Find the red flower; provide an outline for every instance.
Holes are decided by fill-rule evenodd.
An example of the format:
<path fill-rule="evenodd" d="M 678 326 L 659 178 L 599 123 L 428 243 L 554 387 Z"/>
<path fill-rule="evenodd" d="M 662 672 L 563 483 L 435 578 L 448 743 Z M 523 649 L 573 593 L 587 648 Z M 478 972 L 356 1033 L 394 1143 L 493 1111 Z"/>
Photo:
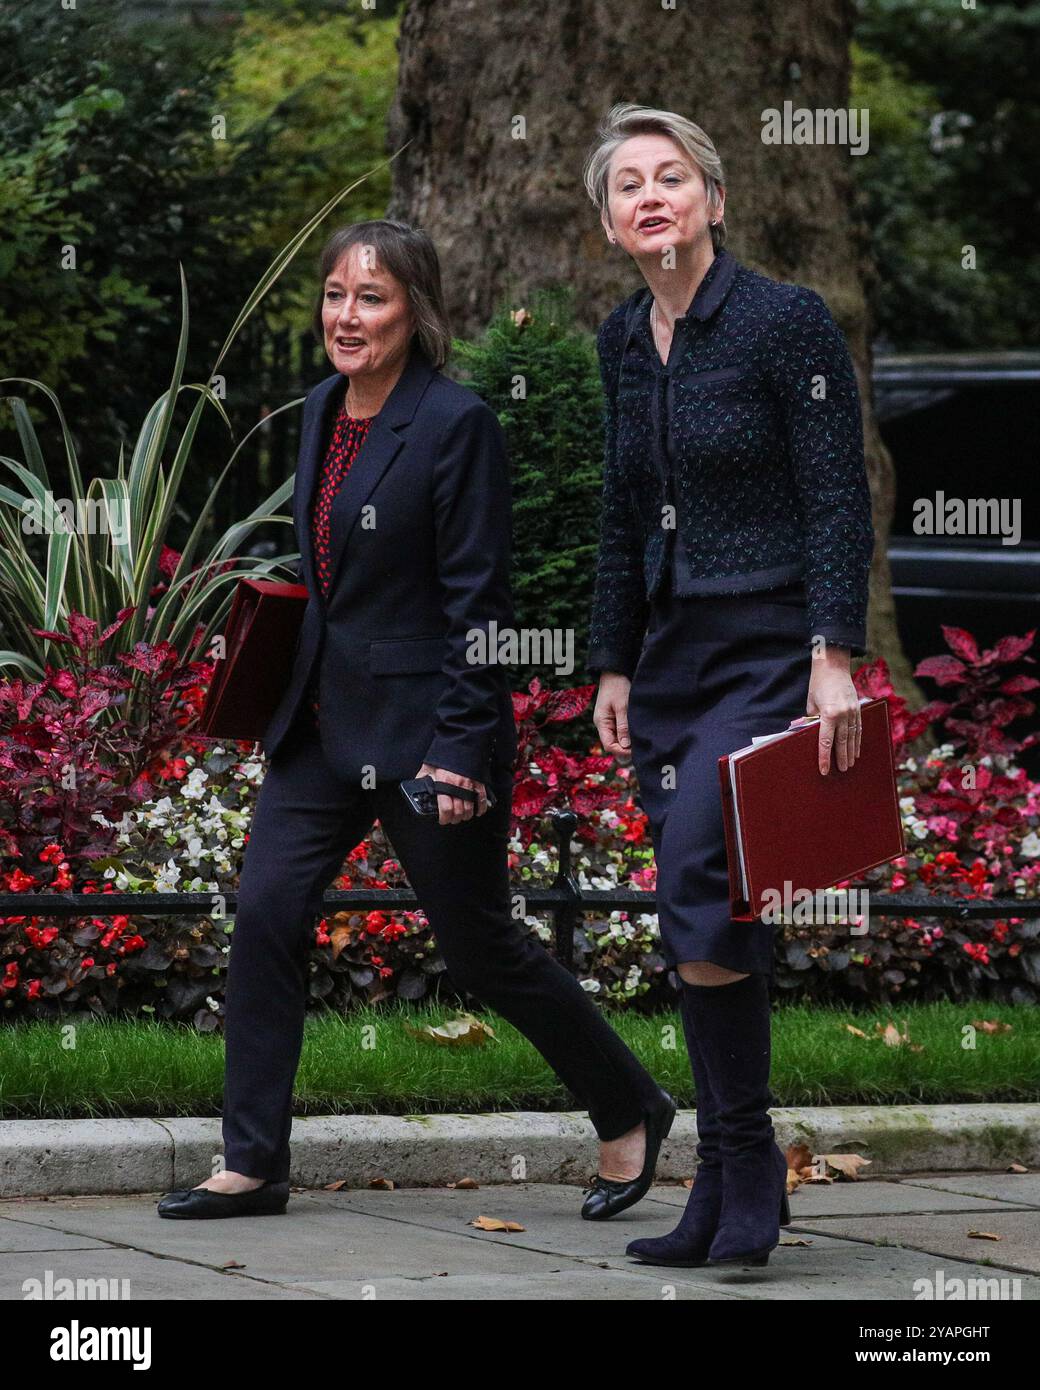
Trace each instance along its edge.
<path fill-rule="evenodd" d="M 15 866 L 6 877 L 6 888 L 12 892 L 28 892 L 40 885 L 35 877 L 26 874 L 19 868 Z"/>

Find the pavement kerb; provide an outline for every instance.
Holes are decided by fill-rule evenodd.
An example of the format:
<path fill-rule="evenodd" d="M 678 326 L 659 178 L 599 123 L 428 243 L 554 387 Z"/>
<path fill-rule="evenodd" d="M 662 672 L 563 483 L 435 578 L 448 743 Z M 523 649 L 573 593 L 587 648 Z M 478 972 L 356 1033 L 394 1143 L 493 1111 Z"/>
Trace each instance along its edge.
<path fill-rule="evenodd" d="M 596 1135 L 586 1115 L 575 1112 L 500 1112 L 403 1116 L 365 1115 L 302 1117 L 293 1119 L 291 1184 L 301 1188 L 319 1188 L 336 1181 L 358 1188 L 384 1177 L 400 1187 L 443 1186 L 468 1176 L 482 1184 L 510 1181 L 584 1185 L 596 1166 Z M 221 1120 L 216 1118 L 0 1120 L 0 1198 L 143 1193 L 195 1185 L 211 1173 L 222 1149 Z M 1040 1168 L 1040 1103 L 777 1108 L 771 1112 L 781 1148 L 800 1140 L 815 1154 L 857 1153 L 870 1160 L 862 1177 L 886 1177 L 927 1170 L 1003 1172 L 1013 1162 Z M 677 1181 L 689 1177 L 695 1165 L 696 1112 L 680 1111 L 658 1161 L 658 1181 Z"/>

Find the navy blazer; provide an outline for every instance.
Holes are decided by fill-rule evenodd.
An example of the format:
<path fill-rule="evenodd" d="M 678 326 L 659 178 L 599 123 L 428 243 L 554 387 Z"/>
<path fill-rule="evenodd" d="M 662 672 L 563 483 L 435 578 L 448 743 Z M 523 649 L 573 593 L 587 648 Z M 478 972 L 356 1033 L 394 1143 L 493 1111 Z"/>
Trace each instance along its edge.
<path fill-rule="evenodd" d="M 309 592 L 289 686 L 261 741 L 266 756 L 273 757 L 302 705 L 313 668 L 318 670 L 320 736 L 326 756 L 339 777 L 354 784 L 415 777 L 423 761 L 484 783 L 516 759 L 516 735 L 507 670 L 473 633 L 513 627 L 511 588 L 511 482 L 502 431 L 495 413 L 475 393 L 438 372 L 414 340 L 406 366 L 369 430 L 332 506 L 330 522 L 330 581 L 327 601 L 315 576 L 310 511 L 331 429 L 349 379 L 338 371 L 321 381 L 305 398 L 293 499 L 294 528 L 301 555 L 298 576 Z"/>

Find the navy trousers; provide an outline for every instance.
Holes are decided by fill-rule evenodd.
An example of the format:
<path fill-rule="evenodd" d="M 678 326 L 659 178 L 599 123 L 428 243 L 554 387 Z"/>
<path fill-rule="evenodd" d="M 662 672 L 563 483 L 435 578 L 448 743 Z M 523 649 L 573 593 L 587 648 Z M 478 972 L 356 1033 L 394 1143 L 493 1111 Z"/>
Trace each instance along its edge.
<path fill-rule="evenodd" d="M 340 781 L 328 766 L 316 730 L 304 716 L 274 754 L 260 788 L 241 873 L 225 990 L 224 1158 L 227 1169 L 277 1182 L 289 1178 L 292 1091 L 303 1039 L 309 946 L 323 893 L 378 817 L 431 925 L 453 984 L 501 1013 L 532 1042 L 590 1117 L 601 1139 L 615 1139 L 638 1125 L 660 1094 L 656 1083 L 620 1039 L 576 980 L 513 916 L 507 861 L 512 775 L 501 770 L 493 787 L 498 803 L 483 815 L 457 825 L 440 825 L 435 817 L 419 817 L 408 806 L 395 781 L 371 790 Z"/>
<path fill-rule="evenodd" d="M 750 743 L 752 737 L 777 732 L 805 713 L 811 667 L 804 588 L 800 581 L 767 592 L 678 597 L 665 584 L 654 598 L 646 640 L 632 679 L 628 711 L 632 754 L 642 805 L 649 819 L 656 860 L 658 918 L 664 955 L 672 967 L 683 962 L 708 961 L 736 971 L 774 976 L 774 925 L 759 921 L 735 922 L 730 918 L 727 864 L 717 758 Z"/>

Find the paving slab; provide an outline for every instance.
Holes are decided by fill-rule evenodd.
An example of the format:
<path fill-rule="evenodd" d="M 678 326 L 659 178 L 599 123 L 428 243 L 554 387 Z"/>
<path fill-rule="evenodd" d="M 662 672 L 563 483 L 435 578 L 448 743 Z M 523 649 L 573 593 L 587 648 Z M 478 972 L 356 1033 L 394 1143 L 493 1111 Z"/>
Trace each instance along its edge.
<path fill-rule="evenodd" d="M 816 1220 L 798 1219 L 801 1233 L 825 1233 L 829 1236 L 875 1243 L 883 1243 L 928 1253 L 936 1257 L 997 1266 L 1020 1273 L 1040 1274 L 1040 1210 L 991 1210 L 936 1214 L 924 1213 L 902 1213 L 897 1216 L 874 1214 L 868 1217 L 852 1218 L 841 1216 Z M 970 1235 L 975 1230 L 999 1237 L 995 1240 Z"/>
<path fill-rule="evenodd" d="M 125 1280 L 134 1299 L 200 1301 L 235 1299 L 477 1301 L 558 1300 L 753 1301 L 852 1300 L 913 1301 L 958 1279 L 1005 1299 L 1040 1300 L 1040 1207 L 1017 1206 L 1003 1198 L 1017 1180 L 1002 1174 L 986 1179 L 984 1196 L 949 1189 L 959 1176 L 919 1173 L 912 1183 L 863 1182 L 818 1188 L 820 1197 L 858 1200 L 857 1212 L 796 1216 L 765 1268 L 671 1269 L 641 1265 L 625 1256 L 625 1246 L 634 1236 L 661 1233 L 673 1226 L 680 1189 L 658 1186 L 636 1207 L 607 1223 L 581 1221 L 580 1196 L 571 1185 L 498 1184 L 474 1191 L 424 1187 L 381 1191 L 294 1191 L 285 1215 L 201 1222 L 164 1220 L 154 1211 L 158 1194 L 0 1201 L 0 1299 L 25 1299 L 27 1280 L 80 1280 L 88 1290 L 103 1280 Z M 478 1214 L 516 1220 L 525 1228 L 516 1233 L 480 1232 L 469 1224 Z M 1002 1234 L 1000 1242 L 982 1242 L 966 1237 L 972 1227 Z"/>
<path fill-rule="evenodd" d="M 948 1178 L 937 1176 L 926 1180 L 866 1178 L 852 1181 L 802 1183 L 789 1197 L 792 1218 L 796 1220 L 845 1214 L 951 1211 L 963 1211 L 1040 1206 L 1037 1184 L 1018 1186 L 1022 1178 L 1009 1179 L 1003 1176 L 978 1175 L 978 1192 L 971 1188 L 975 1174 Z M 653 1188 L 653 1200 L 680 1209 L 686 1204 L 689 1188 L 660 1184 Z"/>

